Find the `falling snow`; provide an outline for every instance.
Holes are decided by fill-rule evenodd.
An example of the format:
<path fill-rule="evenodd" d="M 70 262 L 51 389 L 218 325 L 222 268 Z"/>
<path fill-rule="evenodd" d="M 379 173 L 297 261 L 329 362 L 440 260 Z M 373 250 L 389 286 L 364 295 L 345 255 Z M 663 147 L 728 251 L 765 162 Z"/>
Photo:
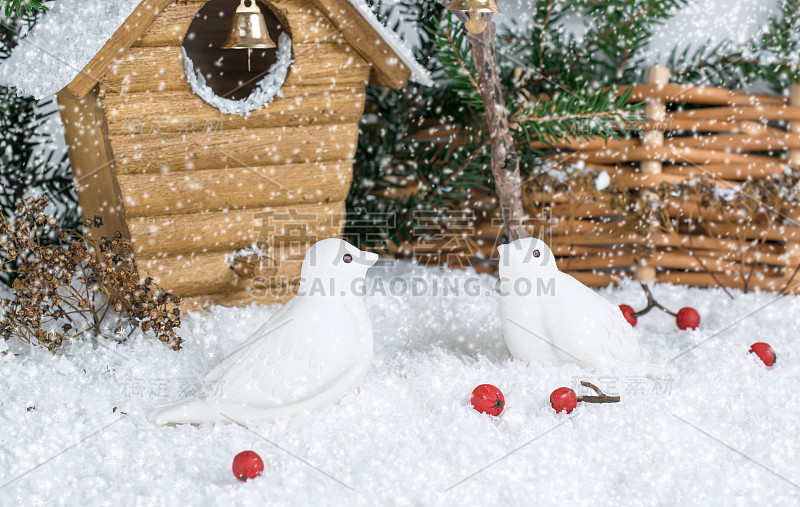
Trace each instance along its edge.
<path fill-rule="evenodd" d="M 45 15 L 33 30 L 21 39 L 19 46 L 0 67 L 0 82 L 15 86 L 20 95 L 32 95 L 38 99 L 53 95 L 68 85 L 91 60 L 134 10 L 142 0 L 59 0 L 50 4 L 51 11 Z"/>
<path fill-rule="evenodd" d="M 184 319 L 185 349 L 176 353 L 150 340 L 134 338 L 130 343 L 94 348 L 81 342 L 55 357 L 39 348 L 23 355 L 0 355 L 0 418 L 6 422 L 0 443 L 0 505 L 21 503 L 143 505 L 263 505 L 277 500 L 294 505 L 561 505 L 565 504 L 730 505 L 737 503 L 790 504 L 800 502 L 800 475 L 798 409 L 795 400 L 799 322 L 800 298 L 733 292 L 734 300 L 717 290 L 655 285 L 654 294 L 668 307 L 694 306 L 704 319 L 698 332 L 679 331 L 669 315 L 652 313 L 640 319 L 636 332 L 647 358 L 674 361 L 680 372 L 675 378 L 653 381 L 624 370 L 587 371 L 576 366 L 548 367 L 513 360 L 503 345 L 494 278 L 465 271 L 446 271 L 403 264 L 372 274 L 368 287 L 384 287 L 366 300 L 375 331 L 375 354 L 364 384 L 335 406 L 275 423 L 242 428 L 236 425 L 157 427 L 145 421 L 148 408 L 192 392 L 204 374 L 280 307 L 215 308 L 207 313 L 192 313 Z M 608 392 L 623 396 L 618 405 L 580 405 L 571 416 L 555 414 L 547 402 L 550 392 L 561 385 L 579 389 L 579 380 L 590 380 Z M 506 394 L 507 408 L 499 418 L 478 414 L 467 405 L 470 391 L 481 382 L 495 384 Z M 241 484 L 231 473 L 232 456 L 247 448 L 257 451 L 267 466 L 263 477 Z M 613 302 L 644 306 L 644 295 L 633 282 L 600 291 Z M 775 368 L 767 369 L 747 352 L 751 342 L 767 340 L 779 354 Z M 401 286 L 418 287 L 415 293 L 399 294 Z"/>

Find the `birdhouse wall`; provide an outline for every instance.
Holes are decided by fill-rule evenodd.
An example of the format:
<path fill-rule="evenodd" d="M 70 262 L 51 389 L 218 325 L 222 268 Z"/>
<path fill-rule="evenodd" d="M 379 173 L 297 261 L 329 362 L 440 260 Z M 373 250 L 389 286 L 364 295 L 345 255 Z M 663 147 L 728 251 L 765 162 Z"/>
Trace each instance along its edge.
<path fill-rule="evenodd" d="M 194 94 L 186 81 L 180 46 L 192 20 L 205 1 L 185 0 L 170 4 L 131 48 L 122 54 L 100 81 L 98 94 L 103 106 L 107 143 L 113 155 L 113 174 L 122 205 L 117 207 L 136 249 L 137 263 L 141 273 L 152 276 L 165 288 L 195 303 L 208 301 L 228 305 L 276 301 L 273 291 L 253 291 L 253 280 L 237 276 L 227 265 L 225 256 L 254 243 L 271 244 L 259 222 L 262 212 L 296 213 L 307 235 L 283 252 L 295 254 L 294 261 L 278 259 L 278 278 L 296 284 L 301 263 L 296 259 L 312 241 L 340 235 L 344 205 L 352 177 L 352 162 L 358 138 L 358 123 L 363 112 L 369 67 L 316 8 L 302 0 L 280 0 L 268 4 L 291 34 L 293 62 L 282 89 L 283 95 L 248 117 L 222 114 Z M 276 300 L 289 299 L 291 290 Z"/>

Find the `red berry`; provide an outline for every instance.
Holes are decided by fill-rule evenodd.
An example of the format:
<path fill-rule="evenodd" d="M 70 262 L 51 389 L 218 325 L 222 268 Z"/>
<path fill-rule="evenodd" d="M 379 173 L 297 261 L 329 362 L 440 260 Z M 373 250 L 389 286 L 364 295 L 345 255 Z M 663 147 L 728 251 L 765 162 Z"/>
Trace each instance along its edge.
<path fill-rule="evenodd" d="M 473 408 L 479 412 L 497 416 L 502 412 L 505 404 L 503 393 L 495 386 L 488 384 L 483 384 L 478 386 L 473 390 L 470 401 Z"/>
<path fill-rule="evenodd" d="M 247 450 L 236 455 L 233 461 L 232 469 L 235 476 L 240 480 L 244 482 L 248 479 L 253 479 L 261 475 L 264 469 L 264 465 L 262 460 L 258 454 L 251 450 Z"/>
<path fill-rule="evenodd" d="M 676 316 L 676 321 L 677 327 L 681 329 L 681 330 L 690 329 L 694 330 L 700 325 L 700 317 L 698 312 L 694 309 L 690 307 L 684 307 L 679 310 Z"/>
<path fill-rule="evenodd" d="M 562 412 L 571 413 L 577 405 L 577 397 L 575 392 L 571 389 L 567 387 L 560 387 L 552 392 L 550 398 L 551 405 L 557 413 Z"/>
<path fill-rule="evenodd" d="M 633 316 L 634 310 L 631 306 L 624 304 L 618 306 L 619 307 L 623 315 L 628 322 L 631 326 L 635 327 L 638 321 L 636 317 Z"/>
<path fill-rule="evenodd" d="M 749 352 L 751 353 L 755 353 L 764 363 L 767 367 L 773 366 L 776 361 L 776 354 L 772 347 L 768 344 L 763 342 L 758 342 L 751 345 Z"/>

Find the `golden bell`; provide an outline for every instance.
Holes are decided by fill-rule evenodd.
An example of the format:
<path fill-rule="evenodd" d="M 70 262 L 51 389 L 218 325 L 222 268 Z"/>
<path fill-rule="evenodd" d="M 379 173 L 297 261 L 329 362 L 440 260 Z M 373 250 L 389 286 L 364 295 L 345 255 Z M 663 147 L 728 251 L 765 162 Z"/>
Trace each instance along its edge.
<path fill-rule="evenodd" d="M 229 36 L 222 46 L 223 49 L 266 49 L 275 48 L 276 44 L 272 41 L 269 35 L 265 19 L 255 0 L 241 0 L 241 4 L 237 7 Z M 250 2 L 250 7 L 245 6 L 248 1 Z"/>
<path fill-rule="evenodd" d="M 481 13 L 499 13 L 500 11 L 494 0 L 453 0 L 447 8 L 449 11 L 463 11 L 469 13 L 469 19 L 465 24 L 466 29 L 471 33 L 475 34 L 483 32 L 486 28 L 488 23 L 482 19 Z"/>

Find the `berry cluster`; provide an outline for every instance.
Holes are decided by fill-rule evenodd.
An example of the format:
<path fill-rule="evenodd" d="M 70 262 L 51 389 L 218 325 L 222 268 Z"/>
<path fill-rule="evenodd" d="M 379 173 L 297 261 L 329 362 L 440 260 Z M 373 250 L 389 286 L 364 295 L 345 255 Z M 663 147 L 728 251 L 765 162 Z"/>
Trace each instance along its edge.
<path fill-rule="evenodd" d="M 620 310 L 625 318 L 631 326 L 635 326 L 638 322 L 638 317 L 644 315 L 654 308 L 658 308 L 666 313 L 675 317 L 677 327 L 682 330 L 691 329 L 693 330 L 700 326 L 700 315 L 694 308 L 688 307 L 681 308 L 677 313 L 673 312 L 656 301 L 653 297 L 648 287 L 642 283 L 642 287 L 646 294 L 648 302 L 645 308 L 639 311 L 634 310 L 630 305 L 625 304 L 619 305 Z"/>
<path fill-rule="evenodd" d="M 552 393 L 550 398 L 551 404 L 556 411 L 570 413 L 577 405 L 579 401 L 590 403 L 612 403 L 620 401 L 620 397 L 607 395 L 594 385 L 588 382 L 581 381 L 582 386 L 590 388 L 595 391 L 596 395 L 577 396 L 572 389 L 565 387 L 558 388 Z M 505 406 L 505 399 L 503 393 L 496 387 L 490 384 L 481 384 L 473 390 L 470 401 L 472 406 L 476 411 L 494 416 L 499 416 Z"/>

